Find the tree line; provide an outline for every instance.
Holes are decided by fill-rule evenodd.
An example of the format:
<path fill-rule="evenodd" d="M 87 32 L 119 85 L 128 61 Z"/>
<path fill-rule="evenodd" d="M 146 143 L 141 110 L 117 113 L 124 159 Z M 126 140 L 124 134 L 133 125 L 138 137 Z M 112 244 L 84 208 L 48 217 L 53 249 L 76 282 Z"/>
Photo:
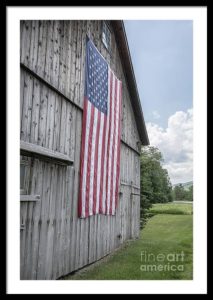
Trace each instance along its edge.
<path fill-rule="evenodd" d="M 141 176 L 140 182 L 141 188 L 141 193 L 140 197 L 141 205 L 140 204 L 141 209 L 140 213 L 141 219 L 141 225 L 142 229 L 146 224 L 147 220 L 151 215 L 149 211 L 153 203 L 164 203 L 168 202 L 184 200 L 191 201 L 193 200 L 193 186 L 191 186 L 188 191 L 184 189 L 183 185 L 178 185 L 173 188 L 167 170 L 162 166 L 163 158 L 162 154 L 158 148 L 149 146 L 145 146 L 147 147 L 142 147 L 140 160 Z"/>
<path fill-rule="evenodd" d="M 191 186 L 186 190 L 182 184 L 178 184 L 180 185 L 176 185 L 173 189 L 173 199 L 176 201 L 193 201 L 193 185 Z"/>

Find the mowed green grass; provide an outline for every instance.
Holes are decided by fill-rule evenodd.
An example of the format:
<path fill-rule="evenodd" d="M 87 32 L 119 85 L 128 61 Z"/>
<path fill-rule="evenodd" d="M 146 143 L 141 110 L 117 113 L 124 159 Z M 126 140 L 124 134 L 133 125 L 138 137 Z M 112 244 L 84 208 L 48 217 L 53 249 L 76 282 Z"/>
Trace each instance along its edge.
<path fill-rule="evenodd" d="M 150 218 L 146 226 L 141 233 L 140 238 L 135 241 L 127 242 L 124 247 L 107 258 L 82 272 L 77 273 L 66 277 L 63 279 L 70 280 L 171 280 L 191 280 L 193 271 L 192 266 L 192 255 L 193 251 L 192 246 L 192 214 L 164 214 L 160 213 Z M 188 206 L 185 206 L 180 209 L 186 208 Z M 168 204 L 162 204 L 166 207 Z M 183 252 L 183 256 L 179 255 Z M 183 205 L 187 204 L 179 204 Z"/>
<path fill-rule="evenodd" d="M 164 203 L 159 203 L 157 204 L 153 204 L 152 208 L 150 209 L 150 213 L 157 214 L 178 214 L 189 215 L 193 214 L 193 203 L 168 203 L 162 204 Z"/>

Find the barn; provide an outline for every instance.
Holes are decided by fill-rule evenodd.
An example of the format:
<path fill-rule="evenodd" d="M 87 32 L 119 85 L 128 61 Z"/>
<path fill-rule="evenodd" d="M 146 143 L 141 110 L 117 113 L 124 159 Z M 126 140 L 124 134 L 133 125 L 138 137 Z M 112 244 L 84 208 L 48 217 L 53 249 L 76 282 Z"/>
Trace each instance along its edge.
<path fill-rule="evenodd" d="M 117 248 L 126 240 L 139 238 L 140 191 L 140 151 L 141 145 L 148 145 L 149 143 L 126 36 L 123 21 L 81 20 L 22 20 L 20 24 L 20 278 L 32 280 L 48 279 L 57 279 L 96 261 L 104 257 Z M 80 154 L 82 134 L 82 120 L 84 99 L 85 73 L 85 53 L 87 36 L 91 39 L 118 78 L 122 81 L 122 99 L 120 165 L 119 200 L 115 215 L 98 214 L 84 218 L 78 218 L 78 198 L 80 174 Z"/>

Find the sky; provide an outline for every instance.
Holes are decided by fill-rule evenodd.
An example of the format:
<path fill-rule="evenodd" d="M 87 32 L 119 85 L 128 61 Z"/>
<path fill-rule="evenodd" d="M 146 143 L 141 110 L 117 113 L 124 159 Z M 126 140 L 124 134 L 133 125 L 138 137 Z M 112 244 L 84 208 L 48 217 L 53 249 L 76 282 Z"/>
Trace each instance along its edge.
<path fill-rule="evenodd" d="M 168 170 L 172 184 L 193 180 L 193 78 L 193 21 L 166 21 L 160 20 L 140 21 L 133 21 L 129 20 L 124 22 L 131 55 L 134 70 L 150 143 L 150 145 L 158 147 L 162 153 L 164 158 L 164 167 Z"/>

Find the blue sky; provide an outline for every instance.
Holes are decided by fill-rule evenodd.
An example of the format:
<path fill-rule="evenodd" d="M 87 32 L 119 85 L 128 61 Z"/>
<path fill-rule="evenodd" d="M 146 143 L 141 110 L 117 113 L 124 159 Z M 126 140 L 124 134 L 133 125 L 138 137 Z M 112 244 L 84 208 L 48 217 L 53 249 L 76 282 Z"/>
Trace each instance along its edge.
<path fill-rule="evenodd" d="M 193 176 L 193 74 L 193 22 L 173 20 L 169 21 L 158 20 L 140 21 L 124 21 L 135 74 L 138 88 L 143 110 L 148 133 L 151 145 L 158 147 L 161 151 L 165 160 L 164 165 L 168 170 L 172 183 L 186 182 L 192 180 Z"/>

